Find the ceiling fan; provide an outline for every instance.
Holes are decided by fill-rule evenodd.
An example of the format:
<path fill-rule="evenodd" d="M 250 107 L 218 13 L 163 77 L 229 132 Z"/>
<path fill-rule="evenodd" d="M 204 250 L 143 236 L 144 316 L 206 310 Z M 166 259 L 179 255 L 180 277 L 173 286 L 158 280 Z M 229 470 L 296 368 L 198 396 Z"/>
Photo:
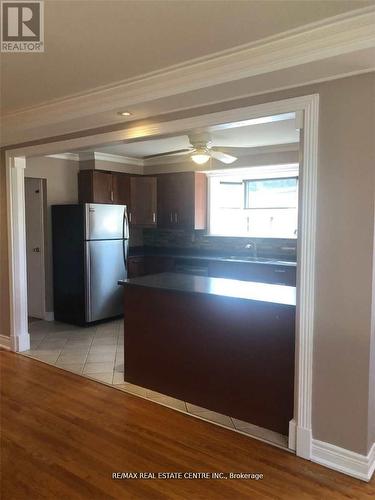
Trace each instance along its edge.
<path fill-rule="evenodd" d="M 168 156 L 187 154 L 190 154 L 191 159 L 198 165 L 204 165 L 211 157 L 225 164 L 230 164 L 237 160 L 237 157 L 225 153 L 212 146 L 212 142 L 209 136 L 205 135 L 188 135 L 190 146 L 189 148 L 182 149 L 171 151 L 145 156 L 144 159 L 150 159 Z"/>

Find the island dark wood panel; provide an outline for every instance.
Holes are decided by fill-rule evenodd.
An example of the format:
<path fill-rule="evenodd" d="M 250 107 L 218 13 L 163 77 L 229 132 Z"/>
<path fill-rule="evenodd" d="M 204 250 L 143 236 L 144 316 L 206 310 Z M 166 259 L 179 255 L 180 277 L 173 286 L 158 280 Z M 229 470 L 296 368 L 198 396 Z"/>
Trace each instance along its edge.
<path fill-rule="evenodd" d="M 293 417 L 295 306 L 205 294 L 198 294 L 132 285 L 124 285 L 125 380 L 177 398 L 254 424 L 287 435 L 289 422 Z"/>

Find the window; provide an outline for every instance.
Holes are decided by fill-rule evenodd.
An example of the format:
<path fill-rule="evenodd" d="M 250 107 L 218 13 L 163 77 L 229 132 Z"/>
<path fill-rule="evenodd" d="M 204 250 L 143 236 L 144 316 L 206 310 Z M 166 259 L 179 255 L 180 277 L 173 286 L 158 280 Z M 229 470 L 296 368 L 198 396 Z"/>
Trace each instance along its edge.
<path fill-rule="evenodd" d="M 298 166 L 282 172 L 272 171 L 272 177 L 267 167 L 256 169 L 256 178 L 251 178 L 255 173 L 249 169 L 236 175 L 214 175 L 210 177 L 210 235 L 286 238 L 297 238 L 298 208 Z"/>

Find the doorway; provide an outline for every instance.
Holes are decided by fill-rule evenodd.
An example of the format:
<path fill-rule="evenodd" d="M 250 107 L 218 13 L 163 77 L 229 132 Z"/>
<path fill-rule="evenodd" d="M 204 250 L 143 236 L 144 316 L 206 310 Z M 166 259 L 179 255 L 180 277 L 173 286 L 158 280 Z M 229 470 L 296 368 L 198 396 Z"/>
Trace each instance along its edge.
<path fill-rule="evenodd" d="M 158 122 L 142 127 L 130 126 L 126 129 L 43 144 L 30 145 L 23 148 L 6 151 L 6 157 L 9 204 L 8 209 L 11 273 L 10 287 L 11 307 L 11 348 L 16 351 L 23 351 L 29 348 L 30 342 L 27 325 L 26 267 L 24 219 L 24 170 L 26 166 L 26 157 L 60 153 L 112 142 L 126 141 L 130 142 L 136 139 L 170 134 L 204 126 L 219 126 L 235 121 L 245 120 L 287 112 L 298 112 L 304 131 L 302 136 L 303 152 L 303 170 L 301 182 L 300 229 L 300 238 L 298 247 L 299 263 L 297 303 L 296 348 L 295 378 L 296 382 L 294 417 L 290 424 L 289 435 L 289 447 L 296 450 L 298 456 L 310 459 L 312 442 L 311 425 L 312 373 L 313 333 L 314 335 L 315 256 L 316 199 L 318 135 L 319 95 L 307 95 L 294 98 L 258 104 L 252 106 L 185 118 L 167 122 Z"/>
<path fill-rule="evenodd" d="M 46 236 L 46 180 L 37 178 L 25 178 L 25 217 L 26 239 L 27 291 L 28 317 L 29 321 L 46 318 L 46 297 L 45 274 Z"/>

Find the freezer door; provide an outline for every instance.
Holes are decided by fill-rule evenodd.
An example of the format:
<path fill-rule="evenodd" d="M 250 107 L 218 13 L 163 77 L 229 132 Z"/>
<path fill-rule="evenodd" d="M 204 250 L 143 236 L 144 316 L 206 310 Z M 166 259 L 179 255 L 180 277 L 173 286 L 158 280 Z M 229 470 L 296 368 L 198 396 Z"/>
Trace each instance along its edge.
<path fill-rule="evenodd" d="M 122 205 L 98 204 L 85 204 L 85 240 L 98 240 L 113 239 L 128 238 L 127 229 L 127 221 L 126 206 Z"/>
<path fill-rule="evenodd" d="M 102 241 L 85 241 L 86 269 L 86 322 L 91 322 L 123 314 L 123 293 L 122 286 L 118 285 L 118 280 L 126 278 L 127 274 L 124 259 L 127 255 L 127 240 L 106 240 Z"/>

